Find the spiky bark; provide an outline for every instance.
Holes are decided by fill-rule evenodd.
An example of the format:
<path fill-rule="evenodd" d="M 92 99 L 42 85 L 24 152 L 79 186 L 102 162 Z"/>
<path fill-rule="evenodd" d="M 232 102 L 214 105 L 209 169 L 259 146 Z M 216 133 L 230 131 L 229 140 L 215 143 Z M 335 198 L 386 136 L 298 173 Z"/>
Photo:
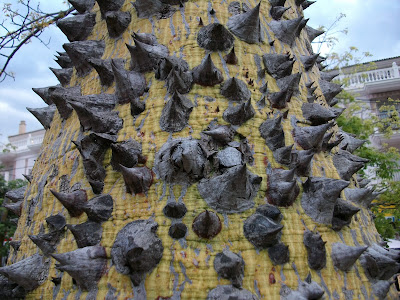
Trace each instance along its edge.
<path fill-rule="evenodd" d="M 349 299 L 385 295 L 389 285 L 388 279 L 398 270 L 399 253 L 388 252 L 376 244 L 381 242 L 367 208 L 371 200 L 347 199 L 349 195 L 358 195 L 359 184 L 353 175 L 365 162 L 350 153 L 334 120 L 342 111 L 330 107 L 341 87 L 322 79 L 309 43 L 316 34 L 306 26 L 302 13 L 311 1 L 280 0 L 245 3 L 222 1 L 137 0 L 132 4 L 129 0 L 97 1 L 71 1 L 83 15 L 59 23 L 72 42 L 63 46 L 68 54 L 60 54 L 73 68 L 72 76 L 61 82 L 65 86 L 34 90 L 49 104 L 57 107 L 39 118 L 48 129 L 40 155 L 33 170 L 32 182 L 26 192 L 15 240 L 22 243 L 10 256 L 8 267 L 0 268 L 7 295 L 19 296 L 15 283 L 26 290 L 28 299 L 77 297 L 89 299 L 227 299 L 231 296 L 237 299 L 318 299 L 325 293 L 331 298 Z M 30 278 L 31 284 L 22 284 L 35 263 L 40 270 L 42 278 Z M 61 213 L 67 222 L 56 227 L 49 217 Z M 17 262 L 33 255 L 27 268 Z M 345 249 L 363 249 L 350 257 Z M 41 247 L 37 255 L 38 245 L 51 243 L 51 247 Z M 34 234 L 36 245 L 28 238 Z"/>

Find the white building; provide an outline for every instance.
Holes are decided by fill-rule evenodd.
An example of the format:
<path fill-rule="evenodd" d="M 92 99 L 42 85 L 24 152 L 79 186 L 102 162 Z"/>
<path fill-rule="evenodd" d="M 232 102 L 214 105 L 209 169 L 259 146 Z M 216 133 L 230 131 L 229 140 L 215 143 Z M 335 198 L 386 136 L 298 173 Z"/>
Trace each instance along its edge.
<path fill-rule="evenodd" d="M 4 175 L 5 180 L 24 179 L 23 174 L 28 175 L 30 174 L 36 159 L 38 157 L 40 149 L 45 133 L 44 129 L 28 132 L 26 132 L 26 125 L 25 121 L 21 121 L 18 134 L 8 137 L 9 146 L 5 146 L 0 152 L 0 163 L 3 167 L 0 171 L 0 173 Z"/>
<path fill-rule="evenodd" d="M 347 81 L 349 85 L 344 88 L 355 95 L 357 100 L 363 102 L 368 105 L 368 110 L 363 117 L 368 117 L 368 114 L 373 114 L 381 118 L 387 118 L 387 112 L 379 108 L 385 105 L 394 105 L 400 114 L 400 56 L 389 58 L 372 62 L 374 67 L 370 70 L 363 70 L 363 66 L 367 68 L 369 63 L 359 66 L 350 66 L 342 69 L 339 76 L 337 78 L 342 81 Z M 385 145 L 396 148 L 400 150 L 400 130 L 395 128 L 394 133 L 390 139 L 386 139 L 383 134 L 377 133 L 373 135 L 370 139 L 374 147 L 381 148 Z M 397 173 L 394 179 L 400 182 L 400 173 Z M 392 102 L 387 101 L 389 98 L 398 101 Z"/>
<path fill-rule="evenodd" d="M 340 74 L 337 78 L 342 81 L 348 82 L 348 86 L 345 87 L 346 90 L 354 94 L 358 100 L 368 103 L 372 112 L 376 115 L 382 117 L 386 117 L 386 112 L 380 110 L 380 107 L 387 104 L 394 104 L 388 102 L 388 98 L 396 100 L 400 100 L 400 56 L 396 57 L 373 61 L 372 64 L 372 70 L 368 70 L 370 63 L 342 68 Z M 400 103 L 395 103 L 397 110 L 400 111 Z"/>

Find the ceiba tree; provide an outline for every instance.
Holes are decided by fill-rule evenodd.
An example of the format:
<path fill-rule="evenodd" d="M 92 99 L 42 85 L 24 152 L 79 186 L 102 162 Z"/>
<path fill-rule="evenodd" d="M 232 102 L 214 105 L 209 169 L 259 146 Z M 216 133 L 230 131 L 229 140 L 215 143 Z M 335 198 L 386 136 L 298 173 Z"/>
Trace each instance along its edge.
<path fill-rule="evenodd" d="M 376 194 L 354 175 L 367 161 L 351 153 L 364 142 L 338 130 L 335 120 L 344 110 L 335 107 L 335 96 L 342 90 L 328 74 L 321 72 L 323 58 L 313 52 L 310 44 L 321 32 L 306 25 L 302 12 L 313 2 L 304 0 L 225 1 L 137 0 L 133 2 L 121 0 L 69 0 L 78 13 L 71 17 L 59 19 L 58 26 L 69 39 L 57 61 L 62 68 L 53 70 L 61 85 L 33 89 L 49 106 L 39 109 L 29 108 L 48 131 L 25 193 L 10 193 L 10 208 L 21 213 L 8 266 L 0 268 L 1 296 L 7 298 L 80 299 L 318 299 L 324 297 L 339 299 L 396 297 L 394 289 L 390 289 L 392 277 L 398 270 L 400 253 L 383 249 L 368 208 Z"/>

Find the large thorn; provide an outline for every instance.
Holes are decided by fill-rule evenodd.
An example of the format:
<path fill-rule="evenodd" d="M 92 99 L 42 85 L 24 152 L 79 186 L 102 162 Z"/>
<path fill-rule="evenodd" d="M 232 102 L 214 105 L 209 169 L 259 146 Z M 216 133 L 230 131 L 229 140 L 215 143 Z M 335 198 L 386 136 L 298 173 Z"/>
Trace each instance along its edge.
<path fill-rule="evenodd" d="M 194 220 L 192 226 L 193 231 L 200 237 L 206 239 L 211 239 L 217 235 L 221 230 L 222 226 L 221 222 L 217 214 L 213 212 L 206 210 L 198 215 Z"/>
<path fill-rule="evenodd" d="M 211 137 L 213 140 L 225 145 L 226 144 L 230 143 L 233 139 L 236 131 L 229 126 L 222 125 L 220 125 L 215 127 L 208 129 L 210 130 L 203 131 L 203 133 Z"/>
<path fill-rule="evenodd" d="M 345 180 L 350 180 L 351 177 L 358 171 L 365 166 L 365 164 L 370 160 L 353 155 L 349 152 L 344 150 L 339 150 L 333 157 L 333 163 L 337 170 L 341 178 Z"/>
<path fill-rule="evenodd" d="M 287 146 L 279 148 L 273 151 L 273 156 L 276 161 L 281 164 L 286 166 L 290 166 L 292 164 L 293 160 L 293 153 L 292 153 L 294 144 L 289 146 Z"/>
<path fill-rule="evenodd" d="M 291 75 L 293 67 L 295 61 L 292 57 L 291 59 L 289 54 L 285 55 L 286 54 L 264 54 L 263 57 L 263 61 L 267 72 L 276 79 L 282 78 Z"/>
<path fill-rule="evenodd" d="M 128 140 L 113 144 L 111 144 L 112 154 L 111 163 L 114 169 L 120 171 L 120 166 L 118 165 L 122 165 L 128 168 L 131 168 L 135 166 L 139 163 L 145 163 L 146 159 L 142 155 L 142 147 L 140 143 L 130 138 Z"/>
<path fill-rule="evenodd" d="M 307 256 L 308 263 L 311 269 L 316 270 L 320 270 L 326 266 L 326 250 L 325 246 L 326 242 L 322 240 L 321 235 L 317 232 L 312 232 L 307 229 L 304 233 L 303 241 L 307 251 Z"/>
<path fill-rule="evenodd" d="M 220 70 L 216 68 L 211 58 L 211 57 L 210 53 L 202 60 L 201 64 L 192 69 L 193 79 L 194 83 L 205 86 L 213 86 L 222 82 L 223 82 L 223 76 Z"/>
<path fill-rule="evenodd" d="M 188 124 L 189 118 L 194 106 L 190 100 L 176 91 L 169 100 L 164 107 L 161 114 L 160 121 L 160 125 L 161 129 L 167 132 L 178 132 L 184 129 Z"/>
<path fill-rule="evenodd" d="M 302 127 L 296 126 L 294 129 L 294 138 L 297 144 L 298 144 L 305 150 L 313 149 L 318 150 L 321 148 L 324 136 L 327 130 L 331 128 L 335 124 L 331 123 L 315 126 L 310 126 Z"/>
<path fill-rule="evenodd" d="M 281 78 L 277 79 L 277 84 L 279 88 L 283 91 L 285 91 L 288 93 L 287 100 L 289 103 L 291 95 L 295 95 L 298 94 L 299 90 L 299 84 L 302 74 L 303 73 L 294 73 L 294 74 Z"/>
<path fill-rule="evenodd" d="M 85 203 L 83 207 L 84 212 L 87 214 L 89 220 L 90 220 L 101 223 L 106 221 L 111 217 L 113 209 L 113 198 L 109 195 L 101 195 L 91 199 L 91 200 Z"/>
<path fill-rule="evenodd" d="M 251 93 L 247 87 L 246 83 L 234 77 L 232 77 L 221 84 L 221 88 L 220 90 L 221 94 L 229 100 L 232 101 L 237 102 L 241 102 L 248 101 L 251 97 Z"/>
<path fill-rule="evenodd" d="M 315 29 L 309 26 L 306 26 L 306 30 L 308 35 L 308 37 L 310 41 L 311 42 L 321 35 L 325 33 L 325 31 Z M 320 61 L 319 63 L 321 63 Z"/>
<path fill-rule="evenodd" d="M 325 292 L 323 288 L 316 282 L 312 281 L 311 274 L 310 272 L 307 277 L 306 277 L 304 281 L 299 280 L 299 285 L 298 290 L 300 294 L 305 298 L 303 299 L 322 299 L 323 296 Z"/>
<path fill-rule="evenodd" d="M 5 193 L 4 197 L 12 201 L 13 202 L 23 201 L 24 199 L 24 195 L 26 191 L 27 187 L 28 186 L 24 186 L 19 188 L 11 190 Z"/>
<path fill-rule="evenodd" d="M 166 79 L 167 89 L 168 91 L 171 95 L 177 92 L 181 94 L 185 94 L 189 92 L 190 91 L 192 87 L 193 79 L 191 72 L 187 71 L 184 71 L 177 67 L 174 67 L 170 72 Z"/>
<path fill-rule="evenodd" d="M 233 107 L 229 107 L 224 111 L 223 115 L 223 119 L 233 125 L 241 125 L 255 116 L 255 111 L 251 103 L 251 99 L 249 99 L 249 100 L 243 103 L 237 104 L 237 105 Z"/>
<path fill-rule="evenodd" d="M 285 135 L 283 131 L 282 122 L 282 116 L 278 116 L 277 118 L 270 118 L 260 125 L 260 126 L 259 130 L 261 135 L 265 140 L 265 144 L 273 151 L 274 151 L 280 148 L 285 147 Z"/>
<path fill-rule="evenodd" d="M 169 18 L 175 13 L 177 9 L 174 7 L 168 4 L 162 2 L 166 2 L 165 0 L 161 1 L 162 0 L 151 0 L 153 1 L 145 0 L 135 0 L 137 1 L 132 3 L 136 11 L 139 18 L 143 18 L 147 19 L 149 18 L 156 17 L 156 19 L 165 19 Z M 104 0 L 107 1 L 109 0 Z"/>
<path fill-rule="evenodd" d="M 303 64 L 306 71 L 310 71 L 312 69 L 316 62 L 319 56 L 319 54 L 313 54 L 315 55 L 307 56 L 301 56 L 300 58 Z"/>
<path fill-rule="evenodd" d="M 232 48 L 234 41 L 234 37 L 222 24 L 218 23 L 212 23 L 208 25 L 201 28 L 198 33 L 197 37 L 197 41 L 199 46 L 207 50 L 214 51 L 226 51 Z"/>
<path fill-rule="evenodd" d="M 12 212 L 19 217 L 21 216 L 21 212 L 23 203 L 23 201 L 19 201 L 15 203 L 6 203 L 2 205 L 8 210 Z"/>
<path fill-rule="evenodd" d="M 125 31 L 129 25 L 131 21 L 131 15 L 129 12 L 115 11 L 112 11 L 105 13 L 105 17 L 110 38 L 117 38 L 121 36 Z"/>
<path fill-rule="evenodd" d="M 65 87 L 69 85 L 73 72 L 73 68 L 59 69 L 50 68 L 50 69 L 54 74 L 57 78 L 63 87 Z"/>
<path fill-rule="evenodd" d="M 94 246 L 100 244 L 102 236 L 102 232 L 103 232 L 101 224 L 96 222 L 90 221 L 81 224 L 75 225 L 67 225 L 68 228 L 72 233 L 74 237 L 77 244 L 78 248 L 82 248 L 90 246 Z"/>
<path fill-rule="evenodd" d="M 104 180 L 106 176 L 106 172 L 103 166 L 103 161 L 105 153 L 110 146 L 111 143 L 115 143 L 117 137 L 114 135 L 92 133 L 86 136 L 80 137 L 77 141 L 73 141 L 83 158 L 83 163 L 85 174 L 95 194 L 100 194 L 104 187 Z"/>
<path fill-rule="evenodd" d="M 105 86 L 111 86 L 114 81 L 114 74 L 111 65 L 111 60 L 94 59 L 90 59 L 89 62 L 91 64 L 98 74 L 102 85 Z M 123 64 L 121 61 L 121 65 Z"/>
<path fill-rule="evenodd" d="M 146 87 L 146 82 L 145 78 L 142 74 L 135 71 L 128 71 L 123 68 L 124 67 L 117 62 L 118 61 L 112 60 L 111 65 L 114 73 L 116 84 L 116 93 L 119 103 L 122 104 L 128 103 L 136 100 L 142 104 L 142 110 L 143 112 L 145 107 L 144 103 L 140 102 L 138 98 L 143 95 Z"/>
<path fill-rule="evenodd" d="M 321 125 L 326 123 L 338 117 L 338 111 L 337 113 L 334 109 L 328 108 L 327 108 L 317 103 L 304 103 L 302 106 L 303 117 L 312 123 L 312 125 Z"/>
<path fill-rule="evenodd" d="M 12 281 L 23 287 L 27 291 L 31 291 L 35 289 L 41 285 L 47 280 L 50 264 L 50 259 L 47 259 L 42 256 L 38 254 L 34 254 L 36 255 L 31 256 L 11 265 L 0 268 L 0 273 Z"/>
<path fill-rule="evenodd" d="M 53 102 L 51 99 L 50 91 L 52 90 L 52 87 L 46 87 L 44 88 L 32 88 L 32 89 L 37 95 L 41 97 L 44 102 L 49 105 L 53 104 Z"/>
<path fill-rule="evenodd" d="M 146 273 L 150 273 L 158 264 L 162 258 L 164 249 L 161 241 L 156 233 L 158 227 L 157 223 L 150 219 L 146 220 L 137 220 L 130 223 L 120 230 L 111 249 L 111 257 L 117 271 L 125 275 L 129 275 L 134 286 L 137 286 L 144 280 Z"/>
<path fill-rule="evenodd" d="M 340 74 L 335 72 L 330 73 L 326 72 L 320 72 L 320 76 L 322 80 L 330 82 L 336 77 Z"/>
<path fill-rule="evenodd" d="M 392 282 L 385 280 L 380 280 L 374 283 L 373 282 L 372 289 L 373 292 L 380 300 L 387 299 L 386 295 L 387 296 L 388 295 L 390 288 L 393 283 L 394 282 Z"/>
<path fill-rule="evenodd" d="M 92 70 L 92 66 L 90 65 L 89 60 L 95 58 L 101 58 L 104 52 L 105 48 L 105 41 L 100 41 L 89 40 L 85 41 L 80 41 L 68 43 L 63 45 L 63 47 L 66 51 L 71 59 L 77 71 L 78 76 L 84 77 Z"/>
<path fill-rule="evenodd" d="M 350 184 L 346 181 L 322 177 L 321 178 L 315 177 L 310 177 L 303 185 L 304 192 L 302 197 L 301 204 L 306 214 L 311 217 L 315 221 L 324 224 L 332 224 L 332 220 L 335 206 L 342 190 Z"/>
<path fill-rule="evenodd" d="M 56 266 L 58 270 L 67 272 L 75 281 L 79 288 L 85 291 L 91 291 L 97 288 L 98 282 L 106 270 L 107 262 L 107 256 L 105 248 L 101 246 L 88 246 L 90 247 L 81 248 L 70 252 L 59 254 L 54 254 L 51 256 L 59 262 Z"/>
<path fill-rule="evenodd" d="M 69 104 L 73 107 L 77 114 L 81 125 L 83 129 L 83 131 L 87 131 L 91 130 L 97 133 L 117 134 L 123 126 L 123 120 L 119 116 L 119 111 L 111 111 L 107 110 L 103 111 L 90 106 L 73 101 L 69 101 Z"/>
<path fill-rule="evenodd" d="M 284 13 L 292 7 L 275 6 L 273 6 L 272 8 L 271 6 L 270 13 L 271 15 L 274 20 L 280 20 Z"/>
<path fill-rule="evenodd" d="M 300 189 L 294 177 L 295 170 L 286 171 L 279 169 L 273 169 L 269 175 L 268 173 L 268 187 L 266 192 L 266 196 L 269 203 L 273 205 L 287 207 L 292 205 L 296 199 L 300 191 Z"/>
<path fill-rule="evenodd" d="M 269 4 L 270 3 L 272 7 L 279 6 L 284 6 L 286 1 L 287 0 L 269 0 Z"/>
<path fill-rule="evenodd" d="M 46 256 L 51 254 L 55 252 L 57 248 L 57 246 L 63 236 L 64 230 L 59 230 L 55 231 L 52 231 L 46 234 L 42 233 L 41 233 L 37 235 L 29 235 L 29 237 L 42 251 Z"/>
<path fill-rule="evenodd" d="M 305 0 L 307 1 L 304 1 L 301 5 L 303 9 L 304 10 L 308 8 L 310 6 L 316 2 L 317 1 L 311 1 Z"/>
<path fill-rule="evenodd" d="M 136 46 L 126 45 L 130 53 L 131 57 L 131 70 L 143 73 L 153 70 L 156 66 L 159 59 L 163 58 L 167 58 L 169 55 L 169 51 L 167 47 L 163 45 L 158 44 L 156 40 L 155 44 L 152 37 L 153 36 L 148 34 L 144 36 L 134 33 L 133 38 Z M 148 42 L 152 42 L 149 45 Z"/>
<path fill-rule="evenodd" d="M 390 253 L 376 244 L 375 247 L 370 247 L 361 255 L 360 260 L 361 264 L 365 271 L 366 276 L 371 280 L 389 280 L 398 272 L 400 265 L 398 262 L 388 255 Z M 384 252 L 377 249 L 382 248 Z"/>
<path fill-rule="evenodd" d="M 341 131 L 340 134 L 341 138 L 342 136 L 342 141 L 339 146 L 340 148 L 349 152 L 352 153 L 357 149 L 363 145 L 366 141 L 367 140 L 362 140 L 358 139 L 343 131 Z"/>
<path fill-rule="evenodd" d="M 289 166 L 292 168 L 294 168 L 297 175 L 299 176 L 308 177 L 311 171 L 311 163 L 315 153 L 313 150 L 293 150 L 292 153 L 292 158 L 291 162 Z"/>
<path fill-rule="evenodd" d="M 57 56 L 55 61 L 59 64 L 61 68 L 72 68 L 73 66 L 73 64 L 70 58 L 66 52 L 58 52 L 59 55 Z"/>
<path fill-rule="evenodd" d="M 120 10 L 123 5 L 125 1 L 123 0 L 111 0 L 113 1 L 107 0 L 96 0 L 100 8 L 102 15 L 105 15 L 107 12 L 112 11 L 116 11 Z"/>
<path fill-rule="evenodd" d="M 50 105 L 50 106 L 42 108 L 27 108 L 27 110 L 33 114 L 43 126 L 45 129 L 49 129 L 55 112 L 57 108 L 56 107 L 55 105 Z"/>
<path fill-rule="evenodd" d="M 334 106 L 332 104 L 332 101 L 336 95 L 337 95 L 343 90 L 340 85 L 323 80 L 320 80 L 319 82 L 321 90 L 325 98 L 325 99 L 330 106 Z"/>
<path fill-rule="evenodd" d="M 301 17 L 294 19 L 290 20 L 276 21 L 272 21 L 269 25 L 271 29 L 275 34 L 276 38 L 278 38 L 280 41 L 292 46 L 292 45 L 297 37 L 298 32 L 302 25 L 303 21 L 303 17 Z"/>
<path fill-rule="evenodd" d="M 357 207 L 353 205 L 348 201 L 346 201 L 340 198 L 338 198 L 334 208 L 332 222 L 332 229 L 336 231 L 340 230 L 345 226 L 350 224 L 353 216 L 358 212 L 361 210 Z"/>
<path fill-rule="evenodd" d="M 260 8 L 261 2 L 252 9 L 242 14 L 235 15 L 229 18 L 227 25 L 230 31 L 234 33 L 238 38 L 248 43 L 252 44 L 261 43 L 262 41 L 262 36 L 260 18 Z"/>
<path fill-rule="evenodd" d="M 221 252 L 216 254 L 214 262 L 214 268 L 218 275 L 223 278 L 229 280 L 234 287 L 241 288 L 244 275 L 244 269 L 245 263 L 240 253 L 234 253 L 226 249 Z"/>
<path fill-rule="evenodd" d="M 268 255 L 274 265 L 282 265 L 288 263 L 290 259 L 290 256 L 289 247 L 282 243 L 278 243 L 268 248 Z"/>
<path fill-rule="evenodd" d="M 331 256 L 335 267 L 343 271 L 349 271 L 356 261 L 361 255 L 363 253 L 367 250 L 368 246 L 354 247 L 352 247 L 342 243 L 335 243 L 333 244 L 332 245 L 332 252 Z"/>
<path fill-rule="evenodd" d="M 147 193 L 153 181 L 153 176 L 151 170 L 146 167 L 141 167 L 127 168 L 121 165 L 120 164 L 120 168 L 125 182 L 127 193 L 136 194 Z"/>
<path fill-rule="evenodd" d="M 238 64 L 238 59 L 235 53 L 234 46 L 231 51 L 226 55 L 225 54 L 224 59 L 227 64 L 236 65 Z"/>
<path fill-rule="evenodd" d="M 193 183 L 204 177 L 207 160 L 206 154 L 202 146 L 197 139 L 175 139 L 166 143 L 165 143 L 157 153 L 156 155 L 153 169 L 159 178 L 169 183 L 178 183 L 180 184 Z"/>
<path fill-rule="evenodd" d="M 70 42 L 78 41 L 82 41 L 87 39 L 91 33 L 96 22 L 96 13 L 84 13 L 86 14 L 81 14 L 71 17 L 61 19 L 57 21 L 57 25 L 60 29 L 67 37 Z"/>
<path fill-rule="evenodd" d="M 95 0 L 68 0 L 68 1 L 78 12 L 82 14 L 86 12 L 89 12 L 93 7 L 95 3 Z"/>
<path fill-rule="evenodd" d="M 81 91 L 80 86 L 79 86 L 68 88 L 57 87 L 59 86 L 55 87 L 51 87 L 49 90 L 51 101 L 55 104 L 60 115 L 62 119 L 66 120 L 69 117 L 73 110 L 71 106 L 68 104 L 67 100 L 73 97 L 79 96 L 81 95 Z"/>
<path fill-rule="evenodd" d="M 269 218 L 256 212 L 245 220 L 243 228 L 246 239 L 258 249 L 264 249 L 275 245 L 279 243 L 279 240 L 283 226 Z"/>
<path fill-rule="evenodd" d="M 169 201 L 163 209 L 163 211 L 164 215 L 170 218 L 179 219 L 183 218 L 187 212 L 187 209 L 184 203 L 170 202 Z"/>
<path fill-rule="evenodd" d="M 83 212 L 83 208 L 87 200 L 87 195 L 85 190 L 79 190 L 69 193 L 65 193 L 57 192 L 54 190 L 50 189 L 51 193 L 55 196 L 68 211 L 71 216 L 72 217 L 76 217 L 80 216 Z"/>
<path fill-rule="evenodd" d="M 46 218 L 46 222 L 48 226 L 50 232 L 53 231 L 58 231 L 63 230 L 66 224 L 66 221 L 64 216 L 60 213 L 59 214 L 50 216 Z"/>
<path fill-rule="evenodd" d="M 246 164 L 229 168 L 221 175 L 216 176 L 209 179 L 203 179 L 198 185 L 198 189 L 200 194 L 209 206 L 221 213 L 233 213 L 242 212 L 247 210 L 254 206 L 254 202 L 253 200 L 256 195 L 261 183 L 262 178 L 248 171 L 247 172 Z"/>
<path fill-rule="evenodd" d="M 235 299 L 244 299 L 248 300 L 253 299 L 257 299 L 258 297 L 250 292 L 249 290 L 242 288 L 237 288 L 232 285 L 218 285 L 217 287 L 213 289 L 208 293 L 207 298 L 209 300 Z"/>
<path fill-rule="evenodd" d="M 379 194 L 374 192 L 373 189 L 361 188 L 348 188 L 344 190 L 347 201 L 348 200 L 356 204 L 368 208 L 371 203 Z"/>

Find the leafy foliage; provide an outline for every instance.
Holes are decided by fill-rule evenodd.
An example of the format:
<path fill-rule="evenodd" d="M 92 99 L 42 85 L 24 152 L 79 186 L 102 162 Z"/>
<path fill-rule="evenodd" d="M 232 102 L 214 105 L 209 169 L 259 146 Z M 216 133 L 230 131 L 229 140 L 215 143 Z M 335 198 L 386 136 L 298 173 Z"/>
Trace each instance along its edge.
<path fill-rule="evenodd" d="M 376 216 L 375 223 L 378 231 L 385 240 L 400 235 L 400 182 L 394 181 L 394 175 L 400 171 L 400 157 L 399 150 L 384 144 L 378 149 L 372 146 L 370 139 L 373 135 L 378 135 L 385 139 L 390 139 L 394 132 L 400 129 L 400 119 L 399 115 L 400 105 L 400 100 L 390 99 L 386 101 L 376 103 L 377 114 L 372 113 L 370 103 L 357 98 L 360 96 L 344 90 L 336 97 L 340 100 L 338 106 L 346 108 L 345 112 L 336 120 L 342 130 L 351 134 L 360 139 L 366 140 L 365 144 L 353 153 L 370 161 L 360 173 L 375 183 L 373 188 L 382 193 L 374 203 L 373 211 Z M 373 55 L 368 52 L 359 53 L 358 47 L 351 47 L 343 53 L 333 51 L 335 46 L 340 40 L 340 35 L 349 33 L 347 28 L 340 29 L 340 21 L 347 16 L 341 13 L 329 27 L 320 26 L 319 30 L 327 31 L 313 43 L 316 49 L 316 53 L 324 52 L 326 56 L 325 65 L 328 70 L 342 71 L 346 66 L 346 75 L 369 71 L 376 68 L 375 62 L 362 63 Z M 341 81 L 335 81 L 345 87 L 350 85 L 350 75 Z M 395 221 L 385 218 L 392 215 Z"/>
<path fill-rule="evenodd" d="M 356 95 L 344 90 L 338 97 L 339 101 L 339 106 L 346 107 L 345 111 L 337 120 L 338 125 L 346 132 L 350 133 L 360 139 L 366 140 L 365 144 L 353 153 L 369 160 L 365 167 L 360 173 L 373 180 L 375 189 L 379 191 L 383 192 L 376 201 L 372 210 L 376 216 L 375 223 L 378 231 L 384 239 L 393 238 L 396 234 L 400 234 L 400 183 L 393 180 L 395 174 L 400 171 L 400 155 L 398 149 L 384 144 L 379 149 L 372 146 L 370 138 L 375 135 L 379 135 L 385 139 L 390 139 L 394 132 L 400 128 L 400 119 L 398 109 L 400 100 L 389 99 L 383 103 L 375 103 L 379 109 L 378 115 L 371 112 L 370 103 L 357 99 Z M 353 46 L 349 51 L 341 55 L 332 52 L 330 57 L 335 69 L 336 68 L 348 65 L 350 61 L 361 61 L 352 55 L 358 50 Z M 361 72 L 376 68 L 372 62 L 368 64 L 357 64 L 351 67 L 352 73 Z M 341 82 L 336 81 L 336 83 L 348 86 L 349 84 L 348 79 Z M 395 216 L 394 222 L 390 219 L 386 219 L 386 216 Z"/>
<path fill-rule="evenodd" d="M 0 249 L 0 258 L 7 255 L 9 250 L 9 242 L 14 234 L 16 228 L 16 224 L 11 220 L 17 218 L 17 216 L 3 207 L 4 198 L 5 194 L 9 191 L 26 185 L 28 181 L 20 180 L 22 179 L 13 180 L 6 182 L 3 176 L 0 176 L 0 242 L 1 240 Z"/>

